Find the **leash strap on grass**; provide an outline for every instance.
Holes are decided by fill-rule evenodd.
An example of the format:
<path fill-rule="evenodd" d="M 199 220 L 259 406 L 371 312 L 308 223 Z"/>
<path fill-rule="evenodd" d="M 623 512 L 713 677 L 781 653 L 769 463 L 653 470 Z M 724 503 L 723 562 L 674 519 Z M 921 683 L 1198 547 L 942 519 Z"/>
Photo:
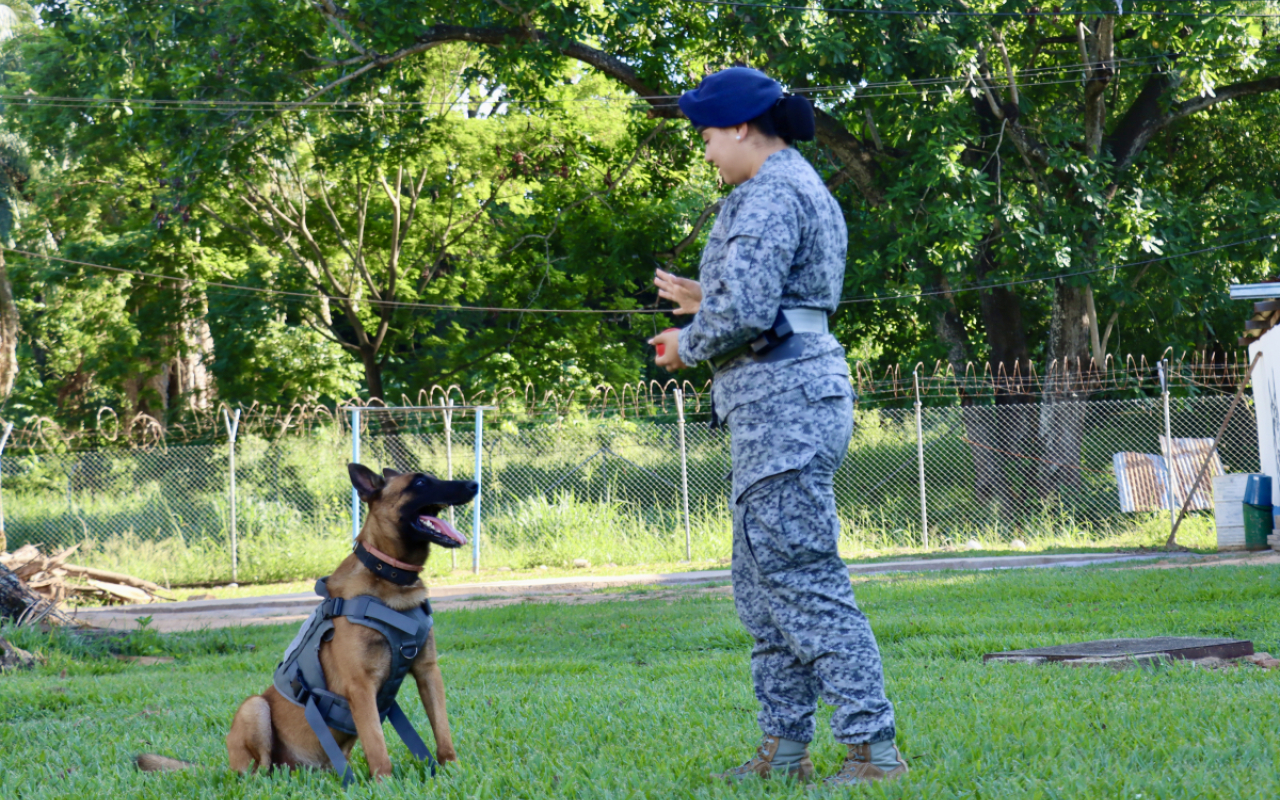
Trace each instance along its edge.
<path fill-rule="evenodd" d="M 412 755 L 420 761 L 426 761 L 432 777 L 436 777 L 436 761 L 427 747 L 397 703 L 393 701 L 390 707 L 387 717 L 396 731 L 409 750 Z"/>
<path fill-rule="evenodd" d="M 315 702 L 314 697 L 309 697 L 306 704 L 304 714 L 306 720 L 318 738 L 334 769 L 342 775 L 344 789 L 348 787 L 353 780 L 354 776 L 341 749 L 338 745 Z"/>

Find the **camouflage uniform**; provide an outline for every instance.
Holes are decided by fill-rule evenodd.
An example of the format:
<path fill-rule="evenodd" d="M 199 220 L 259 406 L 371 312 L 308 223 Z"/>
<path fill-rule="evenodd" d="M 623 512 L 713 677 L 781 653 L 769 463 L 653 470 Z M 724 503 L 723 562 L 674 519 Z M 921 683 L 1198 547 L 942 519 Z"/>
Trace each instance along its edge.
<path fill-rule="evenodd" d="M 730 428 L 732 453 L 733 583 L 738 615 L 756 641 L 752 656 L 752 672 L 763 733 L 803 742 L 812 741 L 817 694 L 837 708 L 831 723 L 836 740 L 847 743 L 879 742 L 895 738 L 893 707 L 884 694 L 882 664 L 870 625 L 856 604 L 846 568 L 837 553 L 839 529 L 832 481 L 852 436 L 852 395 L 843 348 L 830 334 L 796 333 L 804 342 L 799 357 L 763 364 L 744 354 L 718 368 L 713 387 L 713 407 Z M 772 327 L 778 308 L 819 308 L 834 312 L 842 289 L 848 235 L 840 208 L 810 164 L 791 147 L 770 156 L 752 179 L 740 185 L 725 201 L 703 253 L 700 271 L 703 298 L 697 316 L 679 335 L 680 359 L 689 365 L 732 351 Z"/>

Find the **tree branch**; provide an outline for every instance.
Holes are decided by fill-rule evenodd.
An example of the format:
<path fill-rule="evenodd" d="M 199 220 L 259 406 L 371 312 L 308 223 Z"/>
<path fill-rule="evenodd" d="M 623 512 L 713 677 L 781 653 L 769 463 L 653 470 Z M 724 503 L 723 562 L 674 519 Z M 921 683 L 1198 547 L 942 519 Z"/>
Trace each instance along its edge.
<path fill-rule="evenodd" d="M 547 45 L 563 55 L 591 66 L 628 87 L 648 103 L 650 116 L 674 119 L 684 117 L 676 102 L 676 96 L 665 94 L 642 79 L 633 67 L 619 57 L 576 41 L 562 41 L 542 31 L 531 28 L 479 27 L 435 25 L 418 34 L 415 43 L 385 55 L 371 53 L 362 67 L 312 92 L 302 103 L 311 102 L 323 94 L 354 79 L 375 68 L 388 65 L 447 43 L 463 42 L 493 46 L 509 46 L 532 42 Z M 839 121 L 816 108 L 818 141 L 832 150 L 850 167 L 852 180 L 870 204 L 877 207 L 884 200 L 871 171 L 871 157 L 862 144 Z M 319 7 L 319 11 L 327 17 L 337 13 L 344 22 L 348 17 L 345 11 Z M 351 65 L 361 62 L 348 60 Z"/>
<path fill-rule="evenodd" d="M 868 204 L 874 207 L 879 206 L 883 201 L 883 195 L 879 187 L 872 155 L 860 141 L 838 120 L 823 110 L 815 108 L 817 140 L 832 151 L 845 164 L 848 174 Z"/>
<path fill-rule="evenodd" d="M 1181 76 L 1175 73 L 1164 73 L 1150 78 L 1108 140 L 1116 163 L 1116 172 L 1122 172 L 1133 164 L 1153 137 L 1164 128 L 1191 115 L 1207 109 L 1218 103 L 1243 97 L 1280 90 L 1280 75 L 1224 86 L 1215 90 L 1213 95 L 1203 95 L 1175 105 L 1167 110 L 1162 110 L 1160 101 L 1181 83 Z"/>
<path fill-rule="evenodd" d="M 1096 160 L 1100 154 L 1105 128 L 1106 113 L 1105 90 L 1113 73 L 1111 63 L 1114 52 L 1114 17 L 1104 17 L 1098 23 L 1096 32 L 1092 38 L 1094 53 L 1086 57 L 1088 78 L 1085 88 L 1085 149 L 1088 156 Z"/>
<path fill-rule="evenodd" d="M 671 263 L 694 241 L 709 218 L 720 210 L 724 200 L 719 200 L 705 207 L 694 225 L 692 231 L 672 248 L 666 251 L 661 251 L 655 254 L 659 258 Z"/>

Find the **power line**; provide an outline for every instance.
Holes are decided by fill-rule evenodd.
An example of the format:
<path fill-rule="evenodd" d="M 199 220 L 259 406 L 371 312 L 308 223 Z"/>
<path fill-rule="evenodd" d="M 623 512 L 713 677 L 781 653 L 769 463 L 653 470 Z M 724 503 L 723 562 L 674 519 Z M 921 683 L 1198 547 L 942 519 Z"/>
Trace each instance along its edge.
<path fill-rule="evenodd" d="M 54 95 L 0 94 L 0 101 L 9 103 L 8 110 L 33 107 L 76 108 L 161 109 L 232 112 L 279 109 L 320 109 L 350 113 L 365 113 L 371 111 L 398 111 L 437 108 L 469 107 L 473 104 L 533 109 L 562 104 L 579 104 L 630 105 L 637 101 L 669 101 L 657 107 L 672 106 L 679 96 L 671 94 L 522 100 L 511 98 L 432 101 L 384 100 L 287 101 L 283 100 L 256 101 L 244 100 L 138 98 L 92 98 Z M 968 75 L 951 75 L 826 85 L 796 88 L 793 93 L 811 95 L 855 91 L 859 97 L 888 97 L 906 93 L 920 93 L 922 87 L 969 81 Z M 1244 55 L 1241 50 L 1224 53 L 1188 56 L 1174 52 L 1108 60 L 1107 66 L 1146 66 L 1177 58 L 1188 58 L 1198 62 L 1226 59 Z M 1051 74 L 1086 73 L 1098 67 L 1101 62 L 1095 61 L 1015 70 L 1015 78 Z M 1020 82 L 1020 86 L 1055 85 L 1074 81 L 1048 81 L 1044 82 Z M 901 89 L 901 92 L 866 93 L 877 89 Z"/>
<path fill-rule="evenodd" d="M 207 286 L 252 293 L 312 300 L 323 300 L 361 304 L 380 307 L 414 309 L 511 313 L 598 314 L 653 314 L 666 312 L 655 309 L 552 309 L 474 306 L 379 300 L 370 298 L 352 298 L 321 293 L 310 293 L 273 289 L 199 279 L 179 277 L 76 260 L 0 246 L 3 251 L 30 258 L 46 260 L 152 279 Z"/>
<path fill-rule="evenodd" d="M 1163 256 L 1151 259 L 1072 272 L 1040 277 L 967 285 L 951 289 L 888 295 L 874 295 L 841 300 L 838 305 L 869 303 L 887 300 L 912 299 L 975 291 L 1053 281 L 1066 278 L 1095 274 L 1168 261 L 1262 241 L 1280 239 L 1280 234 L 1271 233 L 1252 238 L 1208 247 L 1197 250 Z"/>
<path fill-rule="evenodd" d="M 958 84 L 955 88 L 945 84 L 937 88 L 919 87 L 912 83 L 900 83 L 892 84 L 901 91 L 859 92 L 856 84 L 850 88 L 854 93 L 852 97 L 834 99 L 878 99 L 952 94 L 963 91 L 968 87 L 967 78 L 958 77 L 951 82 Z M 204 112 L 227 112 L 267 110 L 261 107 L 231 108 L 227 107 L 215 108 L 156 106 L 147 110 L 167 110 Z M 63 108 L 88 110 L 98 107 L 88 103 L 80 104 L 52 103 L 31 103 L 6 106 L 6 110 L 26 108 Z M 1079 82 L 1079 76 L 1065 79 L 1048 81 L 1018 81 L 1019 90 L 1036 87 L 1075 84 Z M 566 102 L 597 103 L 603 105 L 634 105 L 634 100 L 612 101 L 606 98 Z M 1139 78 L 1153 76 L 1160 72 L 1121 73 L 1114 78 Z M 678 108 L 678 102 L 660 102 L 646 105 L 646 109 Z M 537 110 L 542 107 L 535 105 L 522 105 L 504 101 L 496 105 L 506 105 L 528 110 Z M 352 109 L 332 108 L 330 112 L 343 113 L 365 113 L 369 109 Z M 455 103 L 441 103 L 441 107 L 453 107 L 461 104 Z M 389 108 L 386 110 L 401 112 L 412 110 Z M 292 110 L 284 107 L 290 105 L 284 102 L 278 110 Z M 996 88 L 1001 88 L 1004 84 L 998 84 Z"/>
<path fill-rule="evenodd" d="M 820 7 L 782 4 L 741 2 L 734 0 L 687 0 L 694 4 L 711 6 L 773 10 L 788 10 L 851 15 L 914 17 L 998 18 L 1071 17 L 1138 16 L 1216 18 L 1241 19 L 1280 18 L 1280 13 L 1227 13 L 1156 10 L 1123 10 L 1119 13 L 1100 9 L 1067 11 L 1063 10 L 979 11 L 936 9 L 925 10 L 915 9 L 856 8 Z"/>
<path fill-rule="evenodd" d="M 1280 234 L 1268 233 L 1251 238 L 1139 261 L 1105 266 L 1092 269 L 1014 280 L 970 284 L 950 289 L 883 295 L 871 295 L 839 300 L 838 305 L 860 304 L 905 299 L 914 299 L 1046 282 L 1153 264 L 1279 238 Z M 179 277 L 75 260 L 10 248 L 1 248 L 7 252 L 27 257 L 160 280 L 192 284 L 232 291 L 306 300 L 346 301 L 350 298 L 320 293 L 306 293 Z M 356 303 L 366 303 L 372 306 L 411 309 L 488 312 L 493 313 L 650 315 L 670 313 L 670 309 L 556 309 L 454 305 L 368 299 L 355 299 Z"/>

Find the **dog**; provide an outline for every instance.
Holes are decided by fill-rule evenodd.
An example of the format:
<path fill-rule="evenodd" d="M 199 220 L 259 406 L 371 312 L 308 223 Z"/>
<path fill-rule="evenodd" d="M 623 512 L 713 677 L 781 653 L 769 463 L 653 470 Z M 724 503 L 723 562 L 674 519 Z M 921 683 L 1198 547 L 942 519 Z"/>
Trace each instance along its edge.
<path fill-rule="evenodd" d="M 318 584 L 318 592 L 327 587 L 329 597 L 309 620 L 277 669 L 276 680 L 263 694 L 250 696 L 238 707 L 226 740 L 230 768 L 240 774 L 279 767 L 345 768 L 345 761 L 358 738 L 361 742 L 371 775 L 377 780 L 392 773 L 382 725 L 381 693 L 395 665 L 413 676 L 436 742 L 438 760 L 442 763 L 457 761 L 447 716 L 444 689 L 424 585 L 417 577 L 433 545 L 454 549 L 466 544 L 468 539 L 438 516 L 445 507 L 466 504 L 478 494 L 478 484 L 470 481 L 443 481 L 424 473 L 401 473 L 388 469 L 380 475 L 359 464 L 348 464 L 351 483 L 369 509 L 354 552 L 340 563 L 331 576 Z M 372 627 L 368 619 L 359 624 L 340 614 L 327 619 L 324 636 L 315 638 L 327 691 L 316 695 L 346 700 L 355 734 L 333 728 L 331 716 L 322 718 L 331 725 L 308 722 L 312 704 L 301 705 L 281 691 L 280 672 L 306 635 L 309 626 L 331 602 L 351 608 L 355 599 L 372 596 L 394 612 L 380 612 L 387 619 L 418 613 L 429 632 L 422 647 L 395 658 L 388 637 Z M 187 769 L 190 763 L 152 754 L 138 755 L 136 766 L 143 771 Z M 427 759 L 431 757 L 396 705 L 390 719 L 413 752 L 412 736 Z"/>

